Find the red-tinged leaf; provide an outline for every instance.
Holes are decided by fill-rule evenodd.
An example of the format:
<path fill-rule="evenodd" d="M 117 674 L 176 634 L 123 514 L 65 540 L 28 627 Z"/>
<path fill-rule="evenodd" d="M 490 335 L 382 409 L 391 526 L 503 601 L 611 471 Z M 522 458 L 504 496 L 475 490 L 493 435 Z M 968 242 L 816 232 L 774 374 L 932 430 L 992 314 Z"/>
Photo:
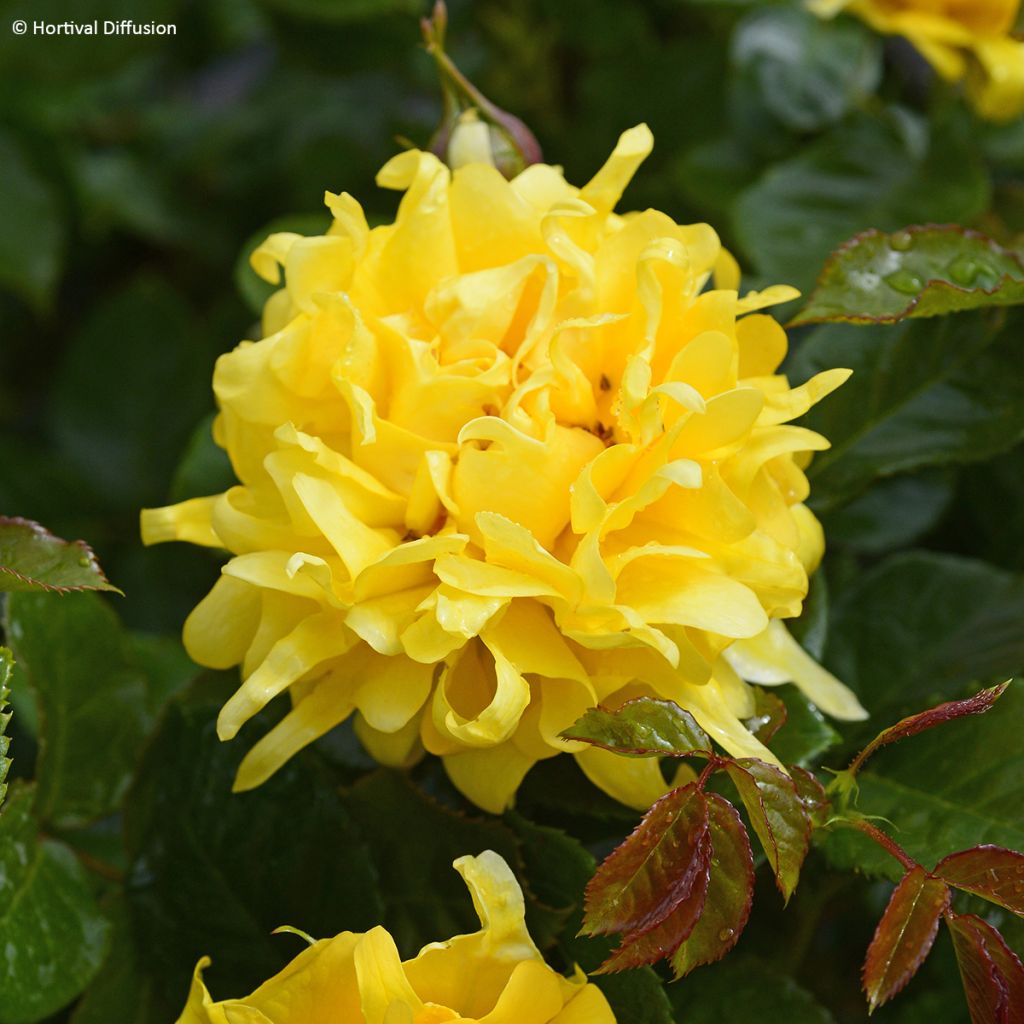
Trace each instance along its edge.
<path fill-rule="evenodd" d="M 83 540 L 69 542 L 55 536 L 37 523 L 23 518 L 0 516 L 0 591 L 40 591 L 69 592 L 87 590 L 103 590 L 122 593 L 107 580 L 91 548 Z"/>
<path fill-rule="evenodd" d="M 709 832 L 700 850 L 700 867 L 689 894 L 663 922 L 643 933 L 630 933 L 623 937 L 619 947 L 595 973 L 611 973 L 655 963 L 674 952 L 692 933 L 704 910 L 710 875 L 712 846 Z"/>
<path fill-rule="evenodd" d="M 812 824 L 792 778 L 779 769 L 760 760 L 750 758 L 727 762 L 725 768 L 737 789 L 774 873 L 784 900 L 788 900 L 798 881 L 801 867 L 808 851 Z"/>
<path fill-rule="evenodd" d="M 970 892 L 999 905 L 1019 915 L 1024 917 L 1024 854 L 993 845 L 982 845 L 952 854 L 937 863 L 934 873 L 958 888 Z"/>
<path fill-rule="evenodd" d="M 868 758 L 883 746 L 914 735 L 950 721 L 967 716 L 985 713 L 990 709 L 1009 685 L 1009 681 L 984 689 L 967 699 L 945 703 L 906 718 L 879 733 L 857 756 L 847 770 L 847 775 L 854 776 Z"/>
<path fill-rule="evenodd" d="M 1024 1024 L 1024 966 L 996 929 L 975 915 L 952 915 L 946 919 L 951 933 L 972 1020 L 976 1024 Z"/>
<path fill-rule="evenodd" d="M 832 805 L 824 787 L 811 772 L 799 766 L 791 765 L 788 770 L 813 828 L 820 828 L 827 822 L 832 812 Z"/>
<path fill-rule="evenodd" d="M 744 723 L 747 729 L 766 746 L 786 722 L 788 717 L 788 710 L 785 703 L 775 694 L 761 687 L 754 687 L 755 715 Z"/>
<path fill-rule="evenodd" d="M 944 881 L 932 876 L 918 865 L 909 870 L 896 887 L 876 930 L 868 950 L 863 970 L 863 984 L 872 1011 L 896 995 L 912 978 L 931 949 L 937 932 L 939 920 L 950 901 L 950 892 Z"/>
<path fill-rule="evenodd" d="M 748 920 L 753 896 L 754 873 L 753 860 L 748 836 L 738 813 L 727 800 L 717 794 L 707 794 L 712 851 L 710 875 L 703 913 L 690 935 L 672 955 L 671 964 L 677 979 L 689 974 L 696 967 L 718 961 L 736 944 Z"/>
<path fill-rule="evenodd" d="M 583 741 L 614 752 L 631 756 L 678 756 L 711 750 L 711 740 L 690 714 L 671 701 L 642 697 L 625 702 L 618 710 L 611 711 L 601 708 L 590 709 L 572 726 L 560 734 L 565 739 Z"/>
<path fill-rule="evenodd" d="M 582 934 L 639 933 L 652 929 L 664 921 L 690 894 L 705 868 L 706 854 L 703 848 L 708 841 L 708 809 L 705 796 L 695 782 L 667 793 L 652 806 L 632 834 L 610 854 L 598 868 L 587 887 Z"/>

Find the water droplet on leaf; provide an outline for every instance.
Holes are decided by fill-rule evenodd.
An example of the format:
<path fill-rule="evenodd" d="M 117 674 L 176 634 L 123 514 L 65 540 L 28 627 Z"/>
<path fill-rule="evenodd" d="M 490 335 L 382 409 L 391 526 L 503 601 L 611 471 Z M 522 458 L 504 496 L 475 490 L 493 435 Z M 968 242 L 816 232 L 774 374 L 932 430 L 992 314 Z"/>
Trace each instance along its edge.
<path fill-rule="evenodd" d="M 923 282 L 918 276 L 907 270 L 897 270 L 884 278 L 886 284 L 894 290 L 904 294 L 915 295 L 923 289 Z"/>
<path fill-rule="evenodd" d="M 731 939 L 734 934 L 734 929 L 730 928 L 723 928 L 718 932 L 718 937 L 721 942 L 725 942 Z"/>
<path fill-rule="evenodd" d="M 891 235 L 889 242 L 890 247 L 897 251 L 904 252 L 909 250 L 913 244 L 913 235 L 908 231 L 899 231 Z"/>
<path fill-rule="evenodd" d="M 956 284 L 966 287 L 974 283 L 981 269 L 978 263 L 971 257 L 962 256 L 953 261 L 949 268 L 950 276 Z"/>

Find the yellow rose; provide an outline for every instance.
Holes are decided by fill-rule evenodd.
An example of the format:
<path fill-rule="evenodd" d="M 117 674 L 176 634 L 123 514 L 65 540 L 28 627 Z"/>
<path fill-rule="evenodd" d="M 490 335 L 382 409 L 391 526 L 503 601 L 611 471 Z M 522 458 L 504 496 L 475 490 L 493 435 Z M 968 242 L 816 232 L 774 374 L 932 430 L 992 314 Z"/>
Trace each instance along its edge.
<path fill-rule="evenodd" d="M 774 759 L 741 723 L 755 712 L 747 679 L 770 685 L 791 679 L 832 716 L 863 717 L 858 701 L 793 642 L 780 620 L 798 615 L 823 546 L 821 528 L 803 503 L 809 488 L 801 467 L 828 442 L 807 429 L 786 424 L 847 379 L 848 370 L 828 370 L 795 389 L 776 370 L 787 349 L 783 328 L 758 309 L 797 294 L 784 286 L 739 298 L 737 267 L 708 225 L 680 226 L 656 210 L 617 216 L 612 209 L 653 143 L 647 127 L 625 132 L 607 163 L 584 189 L 571 187 L 556 167 L 534 164 L 510 182 L 484 162 L 450 170 L 431 154 L 407 151 L 384 166 L 378 183 L 405 192 L 394 223 L 371 229 L 352 196 L 326 194 L 335 222 L 324 237 L 273 234 L 252 258 L 258 273 L 285 284 L 265 305 L 262 341 L 244 343 L 218 361 L 213 384 L 220 407 L 214 437 L 227 450 L 241 484 L 222 494 L 142 513 L 145 542 L 185 540 L 233 552 L 217 584 L 186 621 L 183 640 L 195 661 L 219 669 L 241 664 L 244 682 L 219 715 L 219 736 L 228 740 L 271 699 L 288 690 L 293 710 L 245 756 L 235 786 L 256 787 L 297 751 L 355 712 L 355 729 L 368 750 L 384 764 L 409 764 L 426 750 L 441 756 L 454 785 L 484 809 L 502 811 L 535 761 L 570 750 L 591 779 L 622 801 L 645 808 L 666 789 L 657 762 L 621 757 L 557 737 L 589 707 L 644 694 L 675 700 L 732 754 Z"/>
<path fill-rule="evenodd" d="M 916 47 L 942 77 L 950 81 L 966 79 L 968 95 L 980 116 L 995 120 L 1011 119 L 1024 111 L 1024 45 L 1010 35 L 1016 22 L 1020 0 L 809 0 L 810 9 L 824 16 L 831 16 L 842 10 L 858 15 L 880 33 L 903 35 Z"/>
<path fill-rule="evenodd" d="M 403 962 L 390 934 L 381 926 L 361 934 L 349 932 L 310 945 L 282 971 L 244 999 L 213 1002 L 203 982 L 202 971 L 211 962 L 205 957 L 197 966 L 187 1004 L 177 1024 L 441 1024 L 445 1022 L 479 1022 L 483 1024 L 615 1024 L 614 1015 L 600 990 L 577 968 L 573 978 L 562 977 L 546 964 L 526 930 L 522 891 L 505 861 L 491 850 L 474 857 L 462 857 L 453 864 L 469 886 L 482 930 L 425 946 L 414 959 Z"/>

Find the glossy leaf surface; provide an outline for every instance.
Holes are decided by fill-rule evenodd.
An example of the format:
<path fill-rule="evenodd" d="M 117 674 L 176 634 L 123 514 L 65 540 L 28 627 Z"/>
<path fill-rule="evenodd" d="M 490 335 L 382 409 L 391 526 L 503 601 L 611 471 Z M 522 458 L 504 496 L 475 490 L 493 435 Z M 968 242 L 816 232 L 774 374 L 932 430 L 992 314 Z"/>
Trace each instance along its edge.
<path fill-rule="evenodd" d="M 670 701 L 644 697 L 627 701 L 614 712 L 599 708 L 589 710 L 571 727 L 561 734 L 564 738 L 580 740 L 618 753 L 635 756 L 683 755 L 697 751 L 711 750 L 711 741 L 690 713 Z"/>
<path fill-rule="evenodd" d="M 916 972 L 932 947 L 938 928 L 939 921 L 950 900 L 949 890 L 943 881 L 932 877 L 919 865 L 908 872 L 894 890 L 869 947 L 863 969 L 863 983 L 871 1011 L 888 1001 L 907 984 Z"/>

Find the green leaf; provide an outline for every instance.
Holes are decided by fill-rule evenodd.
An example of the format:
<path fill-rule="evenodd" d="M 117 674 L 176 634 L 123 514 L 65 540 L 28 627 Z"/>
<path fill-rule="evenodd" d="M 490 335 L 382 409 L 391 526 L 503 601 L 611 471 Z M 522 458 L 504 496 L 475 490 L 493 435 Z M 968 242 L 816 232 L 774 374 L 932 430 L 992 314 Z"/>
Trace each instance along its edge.
<path fill-rule="evenodd" d="M 625 933 L 623 945 L 664 922 L 693 891 L 696 886 L 706 886 L 710 852 L 706 798 L 695 782 L 668 792 L 650 808 L 637 828 L 599 866 L 587 888 L 583 932 L 588 935 Z"/>
<path fill-rule="evenodd" d="M 936 321 L 913 321 L 891 326 L 861 327 L 840 324 L 821 326 L 804 341 L 788 370 L 801 381 L 823 367 L 845 366 L 855 371 L 849 382 L 805 416 L 804 425 L 827 436 L 832 448 L 817 455 L 809 470 L 813 509 L 825 513 L 856 496 L 877 479 L 925 467 L 980 461 L 1011 447 L 1024 435 L 1024 404 L 1018 400 L 1024 384 L 1024 361 L 1020 356 L 1020 327 L 1024 317 L 1014 312 L 1005 318 L 988 313 L 966 313 Z"/>
<path fill-rule="evenodd" d="M 105 505 L 122 508 L 164 502 L 168 481 L 196 423 L 211 408 L 210 377 L 215 352 L 208 333 L 174 287 L 157 276 L 140 276 L 122 290 L 105 296 L 66 349 L 54 385 L 50 417 L 61 452 L 92 481 L 93 488 Z"/>
<path fill-rule="evenodd" d="M 896 824 L 895 839 L 912 858 L 928 866 L 946 852 L 989 843 L 1012 849 L 1024 850 L 1024 750 L 1020 743 L 1020 723 L 1024 715 L 1024 686 L 1011 686 L 992 712 L 960 720 L 881 751 L 858 776 L 857 810 L 865 815 L 878 816 Z M 893 861 L 874 844 L 848 829 L 837 829 L 826 837 L 825 850 L 834 865 L 892 877 Z"/>
<path fill-rule="evenodd" d="M 680 756 L 693 752 L 711 750 L 711 741 L 690 713 L 682 709 L 672 701 L 642 697 L 629 700 L 613 712 L 598 708 L 590 709 L 572 726 L 560 734 L 563 738 L 581 741 L 628 756 Z"/>
<path fill-rule="evenodd" d="M 55 536 L 37 523 L 22 518 L 0 516 L 0 591 L 54 591 L 63 593 L 85 590 L 106 590 L 122 593 L 107 580 L 91 548 L 83 541 L 67 542 Z"/>
<path fill-rule="evenodd" d="M 5 226 L 0 238 L 0 288 L 8 289 L 20 295 L 39 311 L 45 309 L 49 304 L 59 276 L 65 244 L 65 233 L 60 208 L 51 185 L 37 173 L 14 138 L 6 133 L 0 133 L 0 164 L 4 169 L 4 187 L 0 194 L 0 221 Z"/>
<path fill-rule="evenodd" d="M 772 689 L 772 693 L 779 697 L 786 708 L 786 720 L 768 744 L 773 753 L 786 765 L 809 764 L 817 761 L 823 753 L 839 743 L 840 736 L 816 706 L 795 686 L 787 684 Z"/>
<path fill-rule="evenodd" d="M 871 1012 L 903 989 L 917 971 L 933 945 L 940 919 L 950 902 L 950 892 L 943 880 L 932 877 L 919 865 L 907 872 L 894 891 L 868 948 L 863 971 L 863 981 Z"/>
<path fill-rule="evenodd" d="M 669 990 L 680 1021 L 690 1024 L 721 1024 L 726 1019 L 732 1024 L 756 1024 L 760 1022 L 784 1022 L 788 1024 L 836 1024 L 832 1015 L 790 977 L 781 971 L 778 962 L 769 962 L 735 953 L 701 972 L 699 984 L 670 986 Z"/>
<path fill-rule="evenodd" d="M 726 800 L 717 794 L 711 792 L 707 795 L 712 848 L 711 872 L 703 913 L 694 930 L 671 957 L 671 965 L 676 977 L 681 978 L 698 966 L 715 962 L 727 954 L 737 942 L 748 920 L 753 896 L 754 868 L 748 837 L 738 814 Z"/>
<path fill-rule="evenodd" d="M 5 647 L 0 647 L 0 805 L 2 805 L 7 791 L 6 779 L 11 763 L 11 759 L 8 755 L 10 743 L 10 737 L 6 731 L 9 724 L 12 712 L 8 709 L 8 701 L 10 694 L 9 685 L 13 671 L 13 657 L 9 649 Z"/>
<path fill-rule="evenodd" d="M 802 133 L 819 130 L 837 121 L 873 91 L 881 75 L 881 46 L 878 36 L 853 19 L 829 23 L 799 8 L 778 8 L 754 11 L 737 26 L 731 40 L 731 58 L 737 73 L 737 85 L 745 90 L 744 98 L 753 105 L 761 106 L 791 130 Z"/>
<path fill-rule="evenodd" d="M 798 882 L 800 871 L 809 847 L 811 822 L 793 780 L 778 768 L 756 759 L 749 758 L 726 762 L 725 770 L 736 787 L 746 809 L 752 826 L 759 839 L 774 873 L 779 889 L 787 902 Z"/>
<path fill-rule="evenodd" d="M 952 471 L 940 469 L 926 469 L 917 473 L 879 479 L 854 499 L 824 514 L 822 522 L 830 548 L 839 545 L 864 554 L 879 555 L 900 547 L 906 547 L 933 528 L 939 521 L 953 500 L 954 480 Z"/>
<path fill-rule="evenodd" d="M 164 1001 L 158 996 L 156 981 L 143 971 L 127 900 L 120 895 L 103 908 L 111 924 L 111 939 L 108 953 L 104 963 L 72 1013 L 69 1024 L 163 1024 L 174 1019 L 184 1003 L 184 993 L 179 993 L 176 1002 Z"/>
<path fill-rule="evenodd" d="M 927 124 L 906 112 L 889 107 L 883 116 L 856 114 L 788 159 L 770 166 L 758 182 L 741 194 L 733 209 L 733 230 L 759 273 L 806 290 L 813 282 L 827 256 L 843 241 L 866 229 L 896 230 L 910 221 L 968 223 L 987 207 L 988 178 L 966 128 L 958 125 Z"/>
<path fill-rule="evenodd" d="M 882 726 L 934 704 L 967 695 L 968 686 L 975 680 L 1000 682 L 1024 664 L 1024 579 L 977 561 L 937 553 L 911 552 L 893 556 L 853 581 L 833 604 L 825 664 L 856 691 L 872 719 L 846 732 L 852 742 L 866 742 Z"/>
<path fill-rule="evenodd" d="M 236 676 L 206 674 L 169 704 L 141 762 L 125 811 L 125 839 L 132 862 L 126 885 L 140 970 L 155 981 L 154 998 L 181 1007 L 195 963 L 205 954 L 214 960 L 205 977 L 217 998 L 245 995 L 285 966 L 296 953 L 293 937 L 269 934 L 285 923 L 317 936 L 330 937 L 346 929 L 360 932 L 380 923 L 383 913 L 374 863 L 331 776 L 313 751 L 304 751 L 256 791 L 234 795 L 230 788 L 244 750 L 216 739 L 216 716 L 224 700 L 237 686 Z M 274 717 L 264 712 L 252 723 L 253 738 L 269 727 Z"/>
<path fill-rule="evenodd" d="M 0 947 L 5 951 L 0 961 L 0 1024 L 31 1024 L 54 1013 L 78 994 L 96 973 L 105 956 L 109 927 L 92 897 L 90 881 L 70 850 L 63 844 L 39 838 L 32 808 L 35 796 L 32 786 L 16 785 L 0 814 Z"/>
<path fill-rule="evenodd" d="M 836 322 L 859 323 L 892 323 L 908 318 L 931 317 L 969 309 L 1024 303 L 1024 264 L 1017 253 L 1007 250 L 982 233 L 954 225 L 911 226 L 888 235 L 873 228 L 847 241 L 830 256 L 805 307 L 788 323 L 790 327 L 811 323 Z"/>
<path fill-rule="evenodd" d="M 23 593 L 8 596 L 5 632 L 41 708 L 42 720 L 38 766 L 37 814 L 43 821 L 67 827 L 89 822 L 115 809 L 126 790 L 141 742 L 151 721 L 146 675 L 128 660 L 118 617 L 98 595 L 86 593 L 71 595 Z"/>

